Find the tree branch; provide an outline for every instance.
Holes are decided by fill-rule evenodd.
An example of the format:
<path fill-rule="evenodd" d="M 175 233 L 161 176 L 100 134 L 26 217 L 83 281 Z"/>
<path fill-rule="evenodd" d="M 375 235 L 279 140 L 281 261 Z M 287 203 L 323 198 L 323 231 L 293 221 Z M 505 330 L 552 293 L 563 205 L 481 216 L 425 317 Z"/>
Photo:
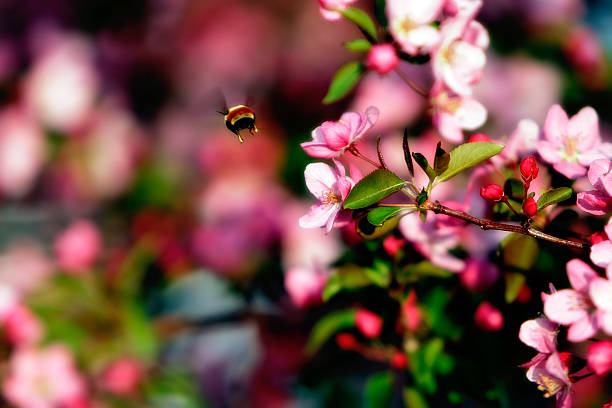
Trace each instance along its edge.
<path fill-rule="evenodd" d="M 586 243 L 578 242 L 564 239 L 552 236 L 530 227 L 512 224 L 502 223 L 478 218 L 464 212 L 451 209 L 442 205 L 437 201 L 434 203 L 427 201 L 420 208 L 432 211 L 437 214 L 442 214 L 457 218 L 478 226 L 484 230 L 496 230 L 512 232 L 530 236 L 565 246 L 581 249 L 588 249 L 590 246 Z"/>

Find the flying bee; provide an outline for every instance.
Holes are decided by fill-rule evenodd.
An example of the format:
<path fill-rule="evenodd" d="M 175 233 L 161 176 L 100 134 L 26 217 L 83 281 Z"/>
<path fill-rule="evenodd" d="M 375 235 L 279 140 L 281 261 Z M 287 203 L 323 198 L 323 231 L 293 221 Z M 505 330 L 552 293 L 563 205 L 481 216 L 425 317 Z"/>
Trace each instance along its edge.
<path fill-rule="evenodd" d="M 224 114 L 225 123 L 228 129 L 237 136 L 240 142 L 244 142 L 241 132 L 247 129 L 251 135 L 259 131 L 255 124 L 255 112 L 249 106 L 243 105 L 237 105 L 225 110 L 227 111 L 221 113 Z"/>

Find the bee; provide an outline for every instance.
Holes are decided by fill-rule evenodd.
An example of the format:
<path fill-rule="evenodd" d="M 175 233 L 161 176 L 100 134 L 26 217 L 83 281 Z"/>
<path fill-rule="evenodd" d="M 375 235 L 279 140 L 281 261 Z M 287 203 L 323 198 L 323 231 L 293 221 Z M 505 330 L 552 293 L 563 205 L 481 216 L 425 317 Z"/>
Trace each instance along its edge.
<path fill-rule="evenodd" d="M 244 140 L 241 134 L 242 130 L 248 130 L 251 135 L 255 133 L 259 132 L 255 124 L 255 112 L 249 106 L 243 105 L 237 105 L 225 110 L 225 112 L 221 112 L 224 116 L 225 123 L 228 129 L 237 136 L 240 142 L 243 144 Z"/>

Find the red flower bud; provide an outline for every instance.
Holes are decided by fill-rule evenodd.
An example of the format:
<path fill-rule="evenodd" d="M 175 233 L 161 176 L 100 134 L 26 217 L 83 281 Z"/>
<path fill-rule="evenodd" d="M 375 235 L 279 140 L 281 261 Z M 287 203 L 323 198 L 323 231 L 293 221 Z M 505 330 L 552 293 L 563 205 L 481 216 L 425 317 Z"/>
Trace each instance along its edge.
<path fill-rule="evenodd" d="M 474 320 L 477 326 L 486 331 L 498 331 L 503 327 L 504 323 L 504 319 L 502 313 L 491 304 L 485 301 L 480 304 L 477 309 L 474 316 Z"/>
<path fill-rule="evenodd" d="M 359 309 L 356 314 L 355 319 L 355 323 L 358 329 L 365 337 L 370 338 L 375 338 L 379 336 L 382 330 L 383 322 L 381 318 L 377 315 L 366 309 Z"/>
<path fill-rule="evenodd" d="M 491 142 L 491 141 L 487 135 L 483 133 L 478 133 L 470 136 L 469 135 L 468 141 L 469 143 L 478 142 Z"/>
<path fill-rule="evenodd" d="M 529 217 L 532 217 L 537 213 L 538 209 L 536 201 L 531 197 L 527 197 L 527 198 L 523 204 L 523 213 Z"/>
<path fill-rule="evenodd" d="M 405 369 L 407 361 L 406 357 L 404 353 L 400 351 L 399 351 L 395 353 L 391 359 L 390 364 L 392 368 L 397 370 L 401 370 Z"/>
<path fill-rule="evenodd" d="M 353 350 L 357 348 L 358 347 L 358 343 L 356 339 L 352 334 L 346 333 L 341 333 L 336 336 L 336 341 L 341 349 L 346 350 Z"/>
<path fill-rule="evenodd" d="M 401 248 L 406 244 L 406 240 L 390 235 L 383 240 L 383 247 L 388 254 L 392 257 L 395 257 Z"/>
<path fill-rule="evenodd" d="M 520 170 L 522 177 L 525 182 L 529 182 L 536 178 L 539 172 L 539 168 L 534 157 L 527 157 L 521 162 L 520 166 Z"/>
<path fill-rule="evenodd" d="M 598 231 L 598 232 L 593 233 L 590 238 L 591 244 L 592 245 L 608 240 L 608 237 L 606 233 L 602 231 Z"/>
<path fill-rule="evenodd" d="M 601 340 L 589 345 L 587 352 L 587 362 L 589 367 L 599 376 L 603 376 L 612 371 L 612 341 L 608 340 Z"/>
<path fill-rule="evenodd" d="M 481 197 L 489 201 L 500 201 L 504 194 L 504 189 L 499 185 L 495 184 L 491 184 L 481 188 L 480 193 Z"/>

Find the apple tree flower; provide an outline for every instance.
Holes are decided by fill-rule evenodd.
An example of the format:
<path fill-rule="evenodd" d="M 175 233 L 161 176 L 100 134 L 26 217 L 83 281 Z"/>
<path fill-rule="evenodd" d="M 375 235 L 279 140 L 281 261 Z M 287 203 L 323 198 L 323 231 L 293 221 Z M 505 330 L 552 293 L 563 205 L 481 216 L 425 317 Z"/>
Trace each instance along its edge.
<path fill-rule="evenodd" d="M 436 20 L 444 5 L 444 0 L 438 0 L 425 1 L 415 0 L 388 0 L 386 4 L 386 11 L 391 34 L 405 52 L 411 55 L 427 53 L 433 46 L 439 42 L 440 36 L 438 29 L 430 24 Z"/>
<path fill-rule="evenodd" d="M 306 166 L 305 173 L 306 184 L 309 190 L 318 200 L 317 204 L 313 205 L 308 213 L 299 219 L 299 223 L 302 228 L 312 228 L 325 227 L 328 234 L 334 226 L 340 226 L 345 224 L 348 220 L 348 211 L 343 209 L 343 203 L 354 185 L 353 179 L 347 177 L 343 166 L 336 161 L 336 170 L 324 163 L 312 163 Z"/>
<path fill-rule="evenodd" d="M 339 20 L 342 16 L 337 10 L 344 10 L 357 0 L 318 0 L 320 8 L 319 9 L 321 16 L 326 20 L 331 21 L 335 21 Z"/>
<path fill-rule="evenodd" d="M 604 227 L 604 231 L 601 235 L 599 242 L 594 242 L 591 248 L 590 258 L 593 263 L 598 266 L 607 269 L 607 274 L 612 277 L 612 218 L 610 218 L 606 226 Z"/>
<path fill-rule="evenodd" d="M 363 116 L 356 112 L 347 112 L 342 115 L 339 121 L 326 121 L 318 127 L 313 130 L 312 135 L 313 141 L 301 143 L 301 146 L 307 154 L 313 157 L 322 158 L 332 158 L 339 157 L 368 131 L 376 122 L 380 111 L 375 107 L 371 106 L 366 109 Z"/>
<path fill-rule="evenodd" d="M 586 167 L 595 160 L 608 157 L 610 153 L 610 144 L 601 142 L 598 125 L 598 116 L 594 109 L 590 107 L 583 108 L 570 119 L 560 105 L 553 105 L 548 112 L 543 129 L 544 140 L 540 140 L 537 145 L 538 151 L 543 160 L 553 165 L 555 170 L 571 179 L 575 179 L 588 173 Z"/>
<path fill-rule="evenodd" d="M 589 180 L 596 190 L 578 193 L 576 205 L 582 210 L 593 215 L 604 215 L 612 212 L 612 161 L 607 159 L 597 159 L 590 164 L 587 175 Z"/>

